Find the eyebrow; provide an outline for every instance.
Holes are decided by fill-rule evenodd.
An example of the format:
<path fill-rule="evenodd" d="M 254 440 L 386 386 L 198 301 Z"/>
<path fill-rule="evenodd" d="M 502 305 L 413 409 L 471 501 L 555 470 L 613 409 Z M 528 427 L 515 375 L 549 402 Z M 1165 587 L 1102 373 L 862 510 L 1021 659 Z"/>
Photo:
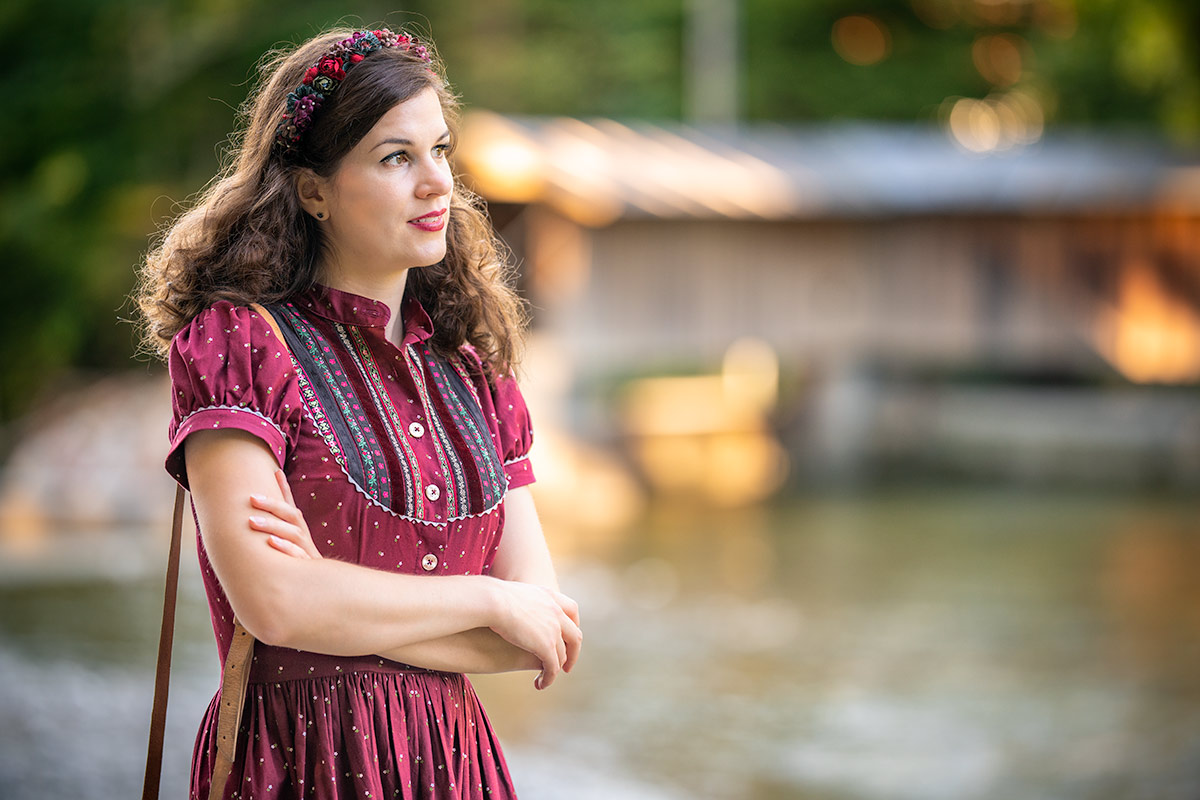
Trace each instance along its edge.
<path fill-rule="evenodd" d="M 414 144 L 411 140 L 403 138 L 388 138 L 377 143 L 372 149 L 376 149 L 382 146 L 395 144 L 405 146 L 411 146 Z M 435 141 L 440 142 L 451 137 L 451 132 L 447 130 Z"/>

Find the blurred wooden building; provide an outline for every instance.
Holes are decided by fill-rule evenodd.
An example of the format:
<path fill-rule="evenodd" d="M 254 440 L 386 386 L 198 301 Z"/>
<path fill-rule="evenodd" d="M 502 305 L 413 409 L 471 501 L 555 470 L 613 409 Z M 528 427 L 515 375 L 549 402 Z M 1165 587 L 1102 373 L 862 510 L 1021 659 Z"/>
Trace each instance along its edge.
<path fill-rule="evenodd" d="M 793 476 L 858 478 L 897 468 L 1040 480 L 1200 482 L 1200 404 L 1191 388 L 1200 382 L 1200 161 L 1142 138 L 1063 133 L 988 155 L 970 152 L 938 128 L 872 126 L 694 128 L 599 120 L 515 118 L 477 112 L 466 120 L 459 162 L 522 263 L 522 280 L 536 308 L 536 324 L 552 336 L 569 368 L 580 434 L 603 437 L 623 407 L 602 389 L 650 375 L 718 373 L 731 345 L 748 339 L 769 349 L 778 363 L 782 395 L 768 415 L 788 450 Z"/>

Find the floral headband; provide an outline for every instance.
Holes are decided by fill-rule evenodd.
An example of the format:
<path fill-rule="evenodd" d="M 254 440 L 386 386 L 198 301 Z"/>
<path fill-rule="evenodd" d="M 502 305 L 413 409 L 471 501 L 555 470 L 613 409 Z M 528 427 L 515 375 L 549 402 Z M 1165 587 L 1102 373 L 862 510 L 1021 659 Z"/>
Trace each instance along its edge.
<path fill-rule="evenodd" d="M 286 110 L 276 129 L 275 145 L 283 153 L 294 151 L 305 132 L 311 126 L 314 116 L 324 102 L 339 86 L 348 71 L 370 54 L 384 47 L 397 47 L 411 52 L 427 64 L 432 64 L 432 58 L 425 46 L 419 44 L 415 38 L 407 34 L 397 34 L 386 28 L 372 31 L 357 31 L 336 44 L 319 59 L 315 65 L 307 70 L 300 86 L 287 95 Z"/>

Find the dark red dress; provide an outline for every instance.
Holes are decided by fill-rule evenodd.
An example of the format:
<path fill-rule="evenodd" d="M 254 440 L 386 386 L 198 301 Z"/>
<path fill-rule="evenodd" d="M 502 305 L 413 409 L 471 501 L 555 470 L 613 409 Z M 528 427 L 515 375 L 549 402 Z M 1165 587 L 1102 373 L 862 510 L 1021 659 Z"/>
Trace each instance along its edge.
<path fill-rule="evenodd" d="M 280 462 L 321 553 L 380 570 L 430 575 L 488 573 L 503 531 L 505 491 L 534 481 L 527 454 L 532 439 L 528 411 L 513 379 L 488 379 L 475 352 L 466 346 L 451 360 L 438 355 L 426 344 L 432 332 L 429 316 L 413 298 L 401 308 L 406 335 L 399 349 L 384 338 L 390 309 L 377 301 L 320 286 L 292 302 L 270 307 L 289 346 L 282 349 L 266 321 L 250 309 L 221 302 L 201 314 L 174 338 L 169 359 L 174 410 L 167 470 L 187 486 L 182 444 L 191 431 L 232 427 L 262 438 Z M 225 797 L 257 800 L 293 798 L 515 798 L 503 755 L 471 684 L 463 675 L 419 669 L 374 656 L 344 658 L 257 644 L 238 750 Z M 200 562 L 220 657 L 224 661 L 233 628 L 233 613 L 200 541 Z M 205 799 L 215 754 L 216 696 L 197 734 L 192 770 L 191 797 Z"/>

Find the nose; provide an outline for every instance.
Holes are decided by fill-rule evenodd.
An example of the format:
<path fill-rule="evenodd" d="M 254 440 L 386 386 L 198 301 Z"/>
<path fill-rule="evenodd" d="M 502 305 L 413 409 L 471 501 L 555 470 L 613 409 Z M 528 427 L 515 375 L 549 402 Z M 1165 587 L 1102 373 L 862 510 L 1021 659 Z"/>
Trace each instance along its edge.
<path fill-rule="evenodd" d="M 452 191 L 454 182 L 449 162 L 444 159 L 431 159 L 425 163 L 418 189 L 418 196 L 425 198 L 444 196 Z"/>

